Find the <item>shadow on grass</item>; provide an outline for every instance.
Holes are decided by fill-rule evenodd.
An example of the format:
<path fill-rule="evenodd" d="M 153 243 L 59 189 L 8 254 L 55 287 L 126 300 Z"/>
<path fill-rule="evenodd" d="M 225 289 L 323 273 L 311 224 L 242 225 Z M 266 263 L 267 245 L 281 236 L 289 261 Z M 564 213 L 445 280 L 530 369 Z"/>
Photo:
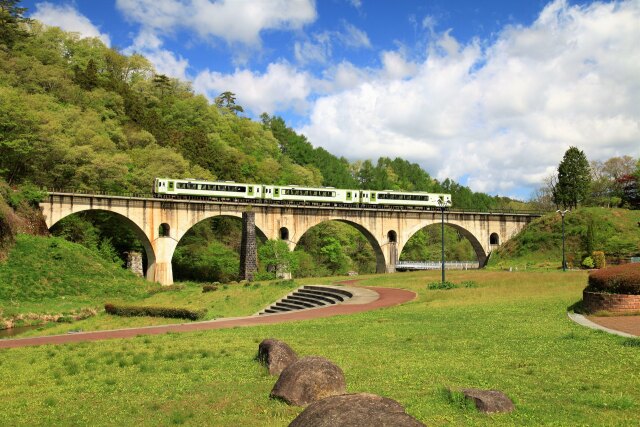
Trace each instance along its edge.
<path fill-rule="evenodd" d="M 579 314 L 584 314 L 582 315 L 588 314 L 583 305 L 583 301 L 582 299 L 578 301 L 567 307 L 567 311 Z"/>

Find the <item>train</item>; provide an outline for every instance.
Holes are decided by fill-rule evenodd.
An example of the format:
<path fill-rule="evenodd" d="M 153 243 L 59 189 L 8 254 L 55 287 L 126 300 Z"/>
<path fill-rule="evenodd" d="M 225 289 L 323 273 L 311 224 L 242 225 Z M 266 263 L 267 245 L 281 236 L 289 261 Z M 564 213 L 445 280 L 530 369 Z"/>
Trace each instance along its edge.
<path fill-rule="evenodd" d="M 409 192 L 390 190 L 379 191 L 375 190 L 340 189 L 332 187 L 308 187 L 293 185 L 271 185 L 244 183 L 239 183 L 231 181 L 208 181 L 186 178 L 182 179 L 162 178 L 155 178 L 153 192 L 155 196 L 165 198 L 197 198 L 227 201 L 235 200 L 252 201 L 259 203 L 288 204 L 300 204 L 359 207 L 400 207 L 429 209 L 451 206 L 451 194 L 419 192 Z"/>

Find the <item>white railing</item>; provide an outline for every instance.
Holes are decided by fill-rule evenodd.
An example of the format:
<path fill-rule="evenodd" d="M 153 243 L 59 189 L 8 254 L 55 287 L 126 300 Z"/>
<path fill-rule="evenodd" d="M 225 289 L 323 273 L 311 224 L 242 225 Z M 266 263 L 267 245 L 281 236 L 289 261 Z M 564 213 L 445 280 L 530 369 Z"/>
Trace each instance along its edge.
<path fill-rule="evenodd" d="M 396 270 L 437 270 L 441 269 L 442 265 L 441 261 L 400 261 L 396 263 Z M 479 261 L 445 261 L 445 269 L 450 270 L 458 270 L 479 269 Z"/>

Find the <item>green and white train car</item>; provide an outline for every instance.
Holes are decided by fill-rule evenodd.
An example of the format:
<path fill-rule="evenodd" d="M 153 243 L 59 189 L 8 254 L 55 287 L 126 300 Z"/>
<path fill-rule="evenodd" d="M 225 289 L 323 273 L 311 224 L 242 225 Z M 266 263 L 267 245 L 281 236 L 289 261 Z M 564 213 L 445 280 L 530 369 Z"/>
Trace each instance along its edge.
<path fill-rule="evenodd" d="M 273 201 L 277 203 L 288 203 L 292 202 L 336 204 L 356 204 L 360 203 L 360 190 L 338 189 L 331 187 L 317 187 L 319 188 L 293 186 L 289 186 L 264 186 L 264 199 Z"/>
<path fill-rule="evenodd" d="M 263 199 L 263 186 L 255 184 L 238 183 L 230 181 L 213 182 L 193 179 L 174 179 L 156 178 L 154 185 L 154 193 L 160 195 L 172 196 L 176 197 L 183 196 L 195 196 L 225 199 Z"/>
<path fill-rule="evenodd" d="M 361 193 L 361 203 L 369 205 L 388 206 L 394 206 L 439 207 L 443 204 L 447 207 L 451 207 L 451 194 L 446 194 L 419 192 L 405 192 L 389 190 L 380 191 L 370 190 L 363 190 Z"/>
<path fill-rule="evenodd" d="M 161 197 L 194 197 L 224 200 L 236 199 L 253 200 L 265 203 L 286 204 L 319 204 L 331 206 L 390 207 L 410 207 L 427 209 L 451 206 L 451 194 L 437 194 L 439 193 L 364 190 L 348 189 L 339 189 L 331 187 L 303 187 L 292 185 L 283 186 L 240 183 L 229 181 L 214 182 L 192 179 L 178 179 L 156 178 L 154 185 L 154 193 Z"/>

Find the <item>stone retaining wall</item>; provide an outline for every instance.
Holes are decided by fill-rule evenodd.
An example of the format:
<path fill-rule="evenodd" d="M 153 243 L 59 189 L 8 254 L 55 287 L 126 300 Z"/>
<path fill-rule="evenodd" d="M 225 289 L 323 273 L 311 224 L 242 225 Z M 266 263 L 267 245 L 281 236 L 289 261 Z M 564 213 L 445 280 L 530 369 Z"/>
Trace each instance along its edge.
<path fill-rule="evenodd" d="M 614 313 L 627 313 L 640 312 L 640 295 L 613 294 L 592 292 L 584 290 L 583 293 L 583 306 L 590 314 L 599 311 L 606 311 Z"/>

